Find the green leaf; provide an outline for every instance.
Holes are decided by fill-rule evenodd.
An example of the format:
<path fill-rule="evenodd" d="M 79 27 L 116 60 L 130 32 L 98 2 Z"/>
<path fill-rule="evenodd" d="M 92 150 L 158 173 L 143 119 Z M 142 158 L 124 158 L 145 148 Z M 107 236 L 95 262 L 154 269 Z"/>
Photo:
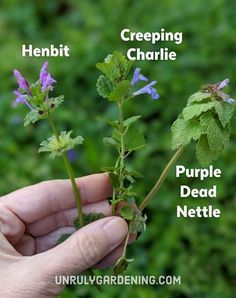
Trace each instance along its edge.
<path fill-rule="evenodd" d="M 223 130 L 223 132 L 224 142 L 229 141 L 230 137 L 230 125 L 228 124 Z"/>
<path fill-rule="evenodd" d="M 87 214 L 83 214 L 84 224 L 85 225 L 86 225 L 102 218 L 104 218 L 104 214 L 100 213 L 85 213 Z M 81 228 L 79 220 L 79 218 L 76 218 L 74 222 L 74 224 L 76 228 L 77 229 Z"/>
<path fill-rule="evenodd" d="M 147 217 L 146 215 L 142 215 L 141 211 L 138 211 L 133 218 L 129 223 L 129 228 L 131 232 L 132 233 L 141 232 L 141 233 L 145 231 L 146 229 L 146 223 Z"/>
<path fill-rule="evenodd" d="M 122 52 L 114 51 L 112 56 L 111 58 L 112 60 L 115 64 L 119 70 L 119 71 L 121 75 L 121 80 L 122 80 L 126 79 L 127 75 L 128 75 L 131 67 L 133 63 L 134 62 L 129 60 L 121 53 Z"/>
<path fill-rule="evenodd" d="M 98 79 L 96 84 L 97 90 L 100 96 L 105 97 L 103 98 L 108 98 L 108 97 L 110 94 L 113 88 L 112 85 L 111 81 L 106 77 L 104 75 L 100 75 Z"/>
<path fill-rule="evenodd" d="M 116 146 L 117 145 L 117 141 L 114 139 L 110 137 L 105 137 L 104 139 L 103 137 L 103 142 L 105 146 Z"/>
<path fill-rule="evenodd" d="M 185 145 L 189 144 L 192 139 L 196 141 L 200 138 L 201 134 L 201 129 L 200 124 L 198 120 L 193 119 L 189 121 L 185 121 L 182 116 L 181 114 L 173 124 L 171 128 L 172 132 L 172 150 L 178 149 L 181 145 Z"/>
<path fill-rule="evenodd" d="M 57 245 L 58 245 L 62 243 L 68 239 L 72 234 L 66 233 L 68 234 L 62 234 L 59 239 L 58 238 Z"/>
<path fill-rule="evenodd" d="M 116 169 L 116 167 L 112 166 L 105 166 L 101 168 L 102 171 L 107 172 L 114 172 Z"/>
<path fill-rule="evenodd" d="M 227 127 L 225 126 L 230 123 L 232 117 L 234 112 L 234 106 L 226 102 L 222 102 L 218 101 L 216 102 L 215 103 L 215 109 L 221 123 L 223 127 Z"/>
<path fill-rule="evenodd" d="M 110 180 L 113 187 L 116 188 L 118 187 L 120 183 L 118 175 L 114 172 L 110 172 L 109 175 Z"/>
<path fill-rule="evenodd" d="M 64 95 L 63 95 L 53 98 L 51 98 L 47 101 L 49 102 L 46 102 L 48 106 L 48 111 L 52 112 L 54 111 L 63 103 L 64 99 Z"/>
<path fill-rule="evenodd" d="M 53 157 L 60 156 L 65 152 L 73 148 L 77 145 L 83 143 L 83 137 L 79 136 L 75 138 L 71 138 L 72 131 L 67 132 L 65 131 L 60 133 L 59 138 L 58 140 L 55 135 L 51 137 L 44 141 L 40 144 L 39 153 L 44 152 L 51 152 L 50 157 L 55 158 Z"/>
<path fill-rule="evenodd" d="M 24 125 L 25 127 L 32 123 L 33 124 L 35 123 L 42 118 L 40 115 L 38 110 L 35 110 L 28 112 L 25 117 L 24 120 Z"/>
<path fill-rule="evenodd" d="M 147 145 L 146 144 L 144 136 L 142 132 L 137 130 L 136 129 L 131 127 L 127 132 L 125 135 L 124 140 L 125 138 L 125 150 L 130 152 L 136 150 L 143 148 Z"/>
<path fill-rule="evenodd" d="M 202 103 L 190 105 L 188 106 L 183 109 L 183 116 L 185 121 L 187 121 L 195 117 L 197 117 L 202 114 L 202 113 L 207 111 L 211 109 L 215 106 L 215 102 L 210 102 L 206 103 Z"/>
<path fill-rule="evenodd" d="M 129 118 L 126 119 L 123 124 L 125 126 L 123 127 L 129 126 L 135 122 L 142 117 L 139 115 L 136 116 L 133 116 Z"/>
<path fill-rule="evenodd" d="M 119 274 L 123 274 L 127 269 L 128 266 L 130 262 L 134 261 L 134 259 L 128 259 L 124 256 L 123 256 L 119 258 L 116 263 L 113 269 L 113 273 L 117 275 Z"/>
<path fill-rule="evenodd" d="M 97 63 L 96 66 L 102 73 L 104 73 L 107 78 L 112 82 L 120 78 L 120 74 L 119 69 L 118 69 L 113 61 L 109 60 L 110 61 L 105 61 L 101 63 Z"/>
<path fill-rule="evenodd" d="M 129 93 L 131 88 L 131 85 L 129 81 L 120 81 L 122 82 L 118 83 L 114 89 L 110 94 L 108 98 L 111 101 L 120 101 L 120 100 L 125 98 Z"/>
<path fill-rule="evenodd" d="M 204 113 L 200 118 L 200 122 L 202 133 L 207 135 L 209 148 L 213 152 L 218 151 L 216 152 L 221 152 L 223 149 L 224 140 L 225 138 L 222 129 L 221 129 L 219 121 L 215 118 L 213 113 L 207 112 L 209 113 Z"/>
<path fill-rule="evenodd" d="M 209 165 L 212 163 L 213 159 L 212 153 L 209 147 L 208 142 L 206 135 L 202 135 L 197 144 L 196 149 L 196 156 L 200 164 L 204 167 Z"/>
<path fill-rule="evenodd" d="M 129 175 L 135 178 L 143 178 L 143 175 L 139 172 L 135 170 L 133 170 L 125 169 L 125 174 Z"/>
<path fill-rule="evenodd" d="M 122 53 L 115 51 L 114 51 L 112 55 L 108 55 L 105 59 L 104 62 L 96 64 L 96 67 L 102 72 L 103 72 L 106 77 L 115 85 L 120 81 L 121 81 L 126 79 L 128 75 L 133 62 L 128 60 Z"/>
<path fill-rule="evenodd" d="M 119 121 L 115 120 L 108 120 L 107 123 L 111 126 L 116 129 L 119 127 Z"/>
<path fill-rule="evenodd" d="M 195 93 L 189 97 L 188 102 L 188 104 L 195 102 L 200 102 L 206 99 L 210 99 L 212 95 L 210 94 L 212 93 L 204 92 L 197 92 Z"/>
<path fill-rule="evenodd" d="M 132 208 L 129 206 L 124 206 L 119 210 L 121 217 L 122 217 L 126 220 L 130 220 L 133 219 L 134 215 L 134 211 L 133 208 Z"/>

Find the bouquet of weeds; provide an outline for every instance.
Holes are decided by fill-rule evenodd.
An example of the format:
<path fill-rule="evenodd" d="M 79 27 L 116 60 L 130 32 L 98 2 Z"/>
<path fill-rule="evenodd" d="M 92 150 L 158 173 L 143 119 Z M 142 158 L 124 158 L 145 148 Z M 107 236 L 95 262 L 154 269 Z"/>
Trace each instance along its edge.
<path fill-rule="evenodd" d="M 167 163 L 156 183 L 145 198 L 141 198 L 135 191 L 134 187 L 136 182 L 145 184 L 142 174 L 131 167 L 133 154 L 138 150 L 145 150 L 146 144 L 143 133 L 136 128 L 137 121 L 141 121 L 141 115 L 136 115 L 126 118 L 126 103 L 148 93 L 153 101 L 158 100 L 160 96 L 155 88 L 157 81 L 151 81 L 142 73 L 140 68 L 136 68 L 131 72 L 133 63 L 119 52 L 116 51 L 106 57 L 104 61 L 96 65 L 101 72 L 96 84 L 98 92 L 108 103 L 117 107 L 117 119 L 109 122 L 112 130 L 111 135 L 103 139 L 104 145 L 112 147 L 115 153 L 114 164 L 104 167 L 102 171 L 108 173 L 113 188 L 113 192 L 110 202 L 112 206 L 112 214 L 120 216 L 127 221 L 129 231 L 125 241 L 122 254 L 113 268 L 114 274 L 120 274 L 126 271 L 128 264 L 134 260 L 127 258 L 127 246 L 130 234 L 143 233 L 146 229 L 146 221 L 147 217 L 144 210 L 157 193 L 175 162 L 179 159 L 191 141 L 196 142 L 196 156 L 201 166 L 207 166 L 220 157 L 226 143 L 230 137 L 230 124 L 234 109 L 233 104 L 235 100 L 221 90 L 229 84 L 228 78 L 218 83 L 205 85 L 198 91 L 191 95 L 181 113 L 171 127 L 173 156 Z M 39 152 L 49 152 L 51 158 L 62 157 L 66 171 L 70 179 L 78 212 L 78 216 L 74 223 L 77 229 L 104 216 L 101 214 L 83 214 L 79 192 L 75 179 L 73 169 L 67 154 L 68 151 L 83 143 L 84 139 L 80 136 L 73 137 L 73 131 L 58 131 L 52 115 L 63 104 L 64 96 L 51 97 L 50 92 L 54 88 L 56 81 L 48 71 L 48 62 L 45 62 L 41 69 L 39 79 L 31 84 L 24 78 L 18 70 L 13 71 L 19 85 L 18 89 L 14 92 L 16 96 L 16 102 L 24 104 L 29 110 L 24 119 L 24 126 L 43 120 L 47 121 L 51 127 L 53 135 L 49 137 L 40 144 Z M 65 234 L 58 239 L 58 244 L 65 240 L 71 235 Z M 129 166 L 126 164 L 129 159 Z"/>

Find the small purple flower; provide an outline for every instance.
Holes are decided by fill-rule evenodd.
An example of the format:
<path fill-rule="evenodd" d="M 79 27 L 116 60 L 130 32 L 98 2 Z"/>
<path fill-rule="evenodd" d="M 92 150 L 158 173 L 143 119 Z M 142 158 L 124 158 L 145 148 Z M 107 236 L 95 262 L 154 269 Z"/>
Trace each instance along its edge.
<path fill-rule="evenodd" d="M 33 108 L 27 100 L 24 95 L 23 95 L 18 91 L 14 91 L 15 96 L 16 94 L 16 98 L 15 102 L 18 103 L 22 103 L 26 105 L 32 110 L 34 110 Z"/>
<path fill-rule="evenodd" d="M 219 85 L 217 88 L 219 90 L 220 90 L 228 86 L 229 80 L 230 79 L 224 79 Z"/>
<path fill-rule="evenodd" d="M 230 99 L 227 99 L 227 102 L 231 104 L 232 104 L 236 101 L 232 98 L 228 98 Z"/>
<path fill-rule="evenodd" d="M 146 93 L 151 95 L 152 99 L 156 100 L 160 97 L 155 88 L 151 87 L 157 83 L 156 81 L 153 81 L 151 82 L 147 85 L 133 93 L 134 97 L 135 96 L 142 94 L 146 94 Z"/>
<path fill-rule="evenodd" d="M 19 89 L 24 89 L 24 90 L 28 92 L 26 93 L 30 93 L 29 86 L 29 84 L 27 80 L 23 77 L 19 71 L 15 69 L 13 72 L 14 75 L 19 85 Z"/>
<path fill-rule="evenodd" d="M 145 76 L 140 73 L 141 68 L 140 70 L 140 68 L 136 68 L 134 72 L 132 82 L 131 80 L 131 85 L 133 86 L 140 81 L 148 81 L 148 80 Z"/>
<path fill-rule="evenodd" d="M 47 90 L 52 90 L 53 88 L 53 84 L 57 82 L 56 81 L 47 70 L 48 66 L 48 61 L 46 61 L 43 65 L 40 72 L 40 80 L 42 88 L 42 92 L 45 92 Z"/>
<path fill-rule="evenodd" d="M 71 162 L 75 162 L 77 157 L 77 154 L 75 150 L 73 149 L 71 149 L 67 151 L 67 155 L 69 159 Z"/>

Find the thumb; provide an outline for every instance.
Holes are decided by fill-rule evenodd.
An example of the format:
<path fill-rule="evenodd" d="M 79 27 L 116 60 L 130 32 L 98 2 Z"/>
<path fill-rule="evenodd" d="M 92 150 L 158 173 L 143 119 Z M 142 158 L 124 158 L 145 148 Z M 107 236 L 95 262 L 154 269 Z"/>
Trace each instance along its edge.
<path fill-rule="evenodd" d="M 128 232 L 128 227 L 126 222 L 120 217 L 113 216 L 104 218 L 87 225 L 82 228 L 61 244 L 50 250 L 34 257 L 38 256 L 39 266 L 44 269 L 47 276 L 66 275 L 77 274 L 86 270 L 94 265 L 98 262 L 105 256 L 121 244 Z"/>

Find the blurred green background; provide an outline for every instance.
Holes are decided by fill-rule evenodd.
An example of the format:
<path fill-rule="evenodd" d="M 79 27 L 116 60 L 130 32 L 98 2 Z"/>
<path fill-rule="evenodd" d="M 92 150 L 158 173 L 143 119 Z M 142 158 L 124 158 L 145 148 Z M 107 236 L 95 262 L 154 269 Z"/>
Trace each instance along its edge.
<path fill-rule="evenodd" d="M 46 47 L 51 44 L 67 44 L 71 50 L 69 58 L 49 58 L 51 72 L 58 82 L 54 94 L 64 94 L 66 99 L 63 105 L 54 116 L 60 129 L 72 129 L 86 138 L 84 146 L 80 147 L 74 166 L 77 175 L 84 175 L 100 171 L 101 167 L 113 164 L 115 157 L 111 149 L 103 147 L 102 138 L 111 134 L 105 121 L 115 118 L 117 111 L 113 104 L 108 105 L 106 101 L 98 95 L 95 86 L 99 73 L 94 65 L 114 50 L 126 51 L 130 46 L 140 47 L 144 50 L 157 50 L 159 45 L 153 46 L 149 42 L 137 43 L 126 43 L 120 40 L 120 30 L 126 27 L 134 31 L 158 31 L 162 28 L 171 31 L 183 31 L 183 45 L 165 44 L 171 49 L 175 50 L 178 56 L 177 61 L 150 62 L 146 61 L 136 63 L 149 78 L 158 81 L 157 88 L 161 96 L 159 101 L 151 101 L 148 96 L 139 97 L 127 107 L 126 116 L 143 114 L 142 122 L 137 125 L 144 131 L 149 145 L 147 149 L 136 154 L 132 161 L 133 167 L 144 174 L 144 179 L 138 182 L 136 188 L 141 200 L 153 184 L 171 155 L 170 145 L 171 139 L 170 126 L 186 103 L 187 98 L 203 84 L 217 82 L 226 78 L 231 79 L 229 94 L 236 98 L 236 60 L 235 56 L 236 44 L 236 2 L 229 0 L 189 1 L 181 0 L 109 1 L 111 0 L 89 1 L 39 1 L 1 0 L 0 5 L 0 175 L 0 194 L 5 194 L 23 186 L 49 179 L 66 177 L 62 163 L 59 159 L 49 160 L 48 155 L 39 155 L 37 151 L 40 142 L 51 134 L 47 123 L 41 122 L 37 125 L 24 128 L 22 122 L 27 108 L 20 106 L 16 109 L 10 107 L 14 98 L 12 91 L 17 87 L 11 71 L 16 67 L 33 82 L 37 79 L 43 58 L 21 58 L 21 43 L 31 43 L 36 47 Z M 92 287 L 67 288 L 60 297 L 129 297 L 133 298 L 154 297 L 228 298 L 236 297 L 236 224 L 235 175 L 236 117 L 234 117 L 231 141 L 227 146 L 222 158 L 213 165 L 222 169 L 223 175 L 220 180 L 209 179 L 201 185 L 197 179 L 175 179 L 173 169 L 166 182 L 155 199 L 146 211 L 148 218 L 147 232 L 140 237 L 129 249 L 129 256 L 136 259 L 126 273 L 133 275 L 147 274 L 160 275 L 182 275 L 182 285 L 164 286 L 105 286 L 104 292 L 100 294 Z M 222 215 L 220 219 L 176 219 L 176 205 L 186 203 L 190 206 L 211 204 L 221 209 Z M 179 185 L 185 183 L 193 187 L 210 187 L 216 182 L 218 186 L 218 199 L 185 200 L 179 198 Z M 180 163 L 190 167 L 199 167 L 195 157 L 194 147 L 189 146 Z"/>

